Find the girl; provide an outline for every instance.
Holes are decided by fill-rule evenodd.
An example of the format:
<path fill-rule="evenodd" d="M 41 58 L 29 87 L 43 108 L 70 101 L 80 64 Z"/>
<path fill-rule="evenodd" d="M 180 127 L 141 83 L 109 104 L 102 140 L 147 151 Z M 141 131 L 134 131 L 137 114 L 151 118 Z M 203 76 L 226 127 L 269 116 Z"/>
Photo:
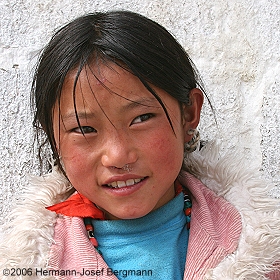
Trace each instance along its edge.
<path fill-rule="evenodd" d="M 185 51 L 165 29 L 153 21 L 134 13 L 121 11 L 91 14 L 78 18 L 58 31 L 42 53 L 33 83 L 35 110 L 34 126 L 46 135 L 54 156 L 54 161 L 51 172 L 43 177 L 33 178 L 25 196 L 15 210 L 12 225 L 1 248 L 1 272 L 4 279 L 22 279 L 26 277 L 37 279 L 262 279 L 278 279 L 276 269 L 280 254 L 278 247 L 280 240 L 279 232 L 280 224 L 276 201 L 267 197 L 264 183 L 254 178 L 252 173 L 246 170 L 238 158 L 231 155 L 221 157 L 216 144 L 211 143 L 199 148 L 199 134 L 196 129 L 199 122 L 203 96 L 197 74 L 191 61 Z"/>

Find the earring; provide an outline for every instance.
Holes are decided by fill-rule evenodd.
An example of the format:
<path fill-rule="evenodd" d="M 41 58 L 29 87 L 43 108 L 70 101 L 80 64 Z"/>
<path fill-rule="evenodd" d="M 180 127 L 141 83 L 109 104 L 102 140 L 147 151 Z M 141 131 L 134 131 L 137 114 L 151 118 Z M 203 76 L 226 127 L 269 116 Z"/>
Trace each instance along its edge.
<path fill-rule="evenodd" d="M 198 130 L 196 129 L 189 129 L 187 132 L 188 135 L 193 135 L 192 139 L 189 142 L 185 143 L 184 149 L 185 153 L 190 153 L 196 150 L 199 144 L 200 139 L 200 135 Z"/>

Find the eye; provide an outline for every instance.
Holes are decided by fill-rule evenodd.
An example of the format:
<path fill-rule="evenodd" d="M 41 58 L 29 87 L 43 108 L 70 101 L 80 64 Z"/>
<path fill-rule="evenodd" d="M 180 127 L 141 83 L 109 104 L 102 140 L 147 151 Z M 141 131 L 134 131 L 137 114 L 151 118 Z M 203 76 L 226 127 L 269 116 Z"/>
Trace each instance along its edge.
<path fill-rule="evenodd" d="M 94 127 L 86 126 L 80 126 L 82 127 L 78 127 L 71 130 L 72 132 L 84 134 L 95 133 L 97 132 L 96 129 L 92 128 Z"/>
<path fill-rule="evenodd" d="M 132 124 L 135 124 L 147 121 L 148 120 L 153 117 L 154 117 L 154 114 L 150 113 L 146 113 L 148 114 L 143 114 L 135 118 L 132 122 Z"/>

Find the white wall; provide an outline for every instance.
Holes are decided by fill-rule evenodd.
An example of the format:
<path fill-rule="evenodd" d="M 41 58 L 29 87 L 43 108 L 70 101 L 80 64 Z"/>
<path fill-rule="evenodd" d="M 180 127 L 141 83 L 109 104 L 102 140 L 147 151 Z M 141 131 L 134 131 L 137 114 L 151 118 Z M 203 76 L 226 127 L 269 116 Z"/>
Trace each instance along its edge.
<path fill-rule="evenodd" d="M 181 42 L 195 62 L 205 82 L 209 95 L 217 113 L 218 127 L 214 124 L 214 120 L 208 106 L 205 107 L 201 124 L 202 137 L 207 139 L 222 138 L 225 148 L 233 148 L 237 145 L 244 147 L 244 152 L 247 158 L 264 170 L 264 175 L 274 181 L 277 186 L 273 195 L 279 195 L 280 191 L 280 153 L 279 149 L 280 137 L 279 119 L 280 115 L 280 64 L 279 60 L 280 30 L 279 18 L 280 10 L 279 0 L 165 0 L 160 1 L 140 0 L 1 0 L 0 5 L 0 105 L 0 137 L 1 141 L 0 152 L 0 225 L 11 207 L 11 200 L 15 202 L 26 181 L 25 173 L 38 173 L 38 163 L 35 159 L 29 102 L 29 94 L 32 74 L 38 52 L 50 38 L 54 29 L 74 18 L 87 12 L 117 9 L 126 9 L 142 13 L 164 25 Z"/>

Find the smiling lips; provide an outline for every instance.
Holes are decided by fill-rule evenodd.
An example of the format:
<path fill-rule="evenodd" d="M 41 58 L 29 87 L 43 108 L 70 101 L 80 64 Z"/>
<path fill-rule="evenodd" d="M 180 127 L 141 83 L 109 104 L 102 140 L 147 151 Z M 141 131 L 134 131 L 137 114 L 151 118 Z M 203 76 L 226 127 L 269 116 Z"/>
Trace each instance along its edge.
<path fill-rule="evenodd" d="M 129 179 L 125 181 L 115 181 L 111 183 L 106 185 L 107 186 L 111 188 L 120 188 L 132 186 L 140 182 L 146 178 L 138 178 L 136 179 Z"/>

